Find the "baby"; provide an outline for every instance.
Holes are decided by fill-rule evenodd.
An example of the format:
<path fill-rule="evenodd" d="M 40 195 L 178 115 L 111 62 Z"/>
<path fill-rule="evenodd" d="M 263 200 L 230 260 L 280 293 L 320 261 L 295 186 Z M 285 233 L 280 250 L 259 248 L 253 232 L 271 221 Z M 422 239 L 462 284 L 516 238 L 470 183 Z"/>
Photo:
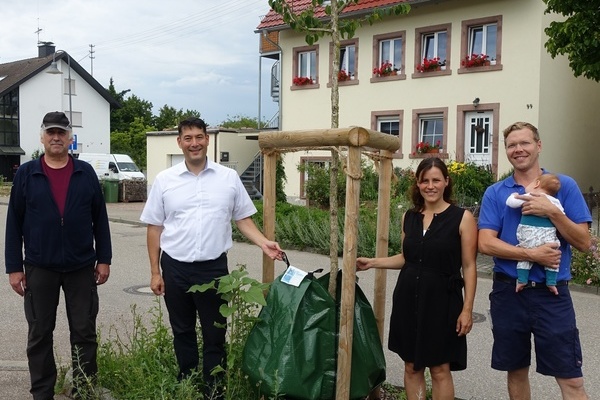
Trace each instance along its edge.
<path fill-rule="evenodd" d="M 522 215 L 520 222 L 517 229 L 517 238 L 521 247 L 526 248 L 533 248 L 548 243 L 555 243 L 561 245 L 556 234 L 556 228 L 552 223 L 549 218 L 532 215 Z M 559 200 L 553 196 L 557 193 L 561 185 L 557 176 L 552 174 L 542 174 L 525 188 L 526 193 L 525 196 L 533 194 L 545 195 L 550 201 L 564 213 L 564 210 Z M 516 291 L 519 292 L 527 285 L 529 277 L 529 271 L 534 263 L 527 261 L 519 261 L 517 264 L 517 280 Z M 556 287 L 556 281 L 558 272 L 558 268 L 554 268 L 545 266 L 546 278 L 546 285 L 551 292 L 558 296 L 558 291 Z M 510 208 L 519 208 L 526 202 L 513 197 L 519 193 L 512 193 L 505 202 Z"/>

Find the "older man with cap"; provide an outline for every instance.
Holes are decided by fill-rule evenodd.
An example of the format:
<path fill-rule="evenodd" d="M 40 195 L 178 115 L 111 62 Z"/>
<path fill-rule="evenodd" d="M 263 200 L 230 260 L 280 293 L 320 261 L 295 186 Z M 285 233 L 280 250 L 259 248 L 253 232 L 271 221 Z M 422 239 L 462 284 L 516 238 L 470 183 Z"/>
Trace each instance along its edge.
<path fill-rule="evenodd" d="M 59 111 L 46 114 L 41 125 L 41 140 L 45 153 L 38 159 L 27 162 L 20 166 L 14 178 L 7 212 L 5 250 L 5 264 L 10 284 L 15 292 L 24 297 L 24 308 L 28 326 L 27 352 L 31 382 L 31 393 L 35 400 L 53 399 L 57 372 L 53 351 L 53 334 L 61 287 L 64 293 L 69 326 L 74 378 L 74 394 L 85 397 L 82 383 L 93 380 L 97 372 L 96 354 L 97 349 L 96 319 L 98 311 L 98 299 L 97 286 L 106 282 L 109 275 L 112 252 L 107 210 L 97 176 L 90 165 L 69 155 L 69 147 L 73 139 L 72 127 L 66 115 Z"/>

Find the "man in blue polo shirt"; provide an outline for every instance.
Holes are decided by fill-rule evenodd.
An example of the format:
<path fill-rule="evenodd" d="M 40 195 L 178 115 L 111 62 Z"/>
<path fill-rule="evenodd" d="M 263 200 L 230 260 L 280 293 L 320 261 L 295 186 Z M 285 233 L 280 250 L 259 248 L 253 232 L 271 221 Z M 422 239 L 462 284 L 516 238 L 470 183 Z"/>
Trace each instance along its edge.
<path fill-rule="evenodd" d="M 562 186 L 556 196 L 564 206 L 564 214 L 544 196 L 538 195 L 516 197 L 526 201 L 521 210 L 507 207 L 504 200 L 514 191 L 525 195 L 525 187 L 545 171 L 540 168 L 539 161 L 542 145 L 537 127 L 525 122 L 516 122 L 504 130 L 505 149 L 509 161 L 514 167 L 513 175 L 489 187 L 485 192 L 479 216 L 479 252 L 494 256 L 494 279 L 490 302 L 491 319 L 494 341 L 492 355 L 492 368 L 507 372 L 509 399 L 530 399 L 529 368 L 531 361 L 531 334 L 534 335 L 538 373 L 555 377 L 564 399 L 587 399 L 582 372 L 582 355 L 573 305 L 568 286 L 570 278 L 571 245 L 582 251 L 588 251 L 590 244 L 589 225 L 591 221 L 591 215 L 579 188 L 573 179 L 564 175 L 558 175 Z M 553 243 L 530 249 L 519 247 L 516 233 L 522 211 L 526 215 L 547 216 L 559 231 L 560 247 Z M 515 291 L 517 274 L 516 265 L 521 259 L 534 262 L 526 288 L 519 292 Z M 557 280 L 558 297 L 547 290 L 545 285 L 544 266 L 559 268 Z"/>

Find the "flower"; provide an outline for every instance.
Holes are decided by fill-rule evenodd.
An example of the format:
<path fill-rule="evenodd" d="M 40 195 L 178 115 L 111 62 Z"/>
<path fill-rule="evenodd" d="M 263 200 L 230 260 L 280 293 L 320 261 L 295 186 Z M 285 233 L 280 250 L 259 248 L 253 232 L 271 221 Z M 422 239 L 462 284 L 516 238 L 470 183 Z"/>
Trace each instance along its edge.
<path fill-rule="evenodd" d="M 476 67 L 483 66 L 490 61 L 488 60 L 489 56 L 484 54 L 472 54 L 469 56 L 465 56 L 465 58 L 462 62 L 461 64 L 466 68 Z"/>
<path fill-rule="evenodd" d="M 417 71 L 421 72 L 434 71 L 438 69 L 442 66 L 445 65 L 445 62 L 440 62 L 440 58 L 439 57 L 435 57 L 430 59 L 426 58 L 423 59 L 423 63 L 416 66 Z"/>
<path fill-rule="evenodd" d="M 338 72 L 338 81 L 346 81 L 351 79 L 351 76 L 343 69 Z"/>
<path fill-rule="evenodd" d="M 583 284 L 596 286 L 600 285 L 600 238 L 590 230 L 591 247 L 587 251 L 583 252 L 578 250 L 572 246 L 571 271 L 575 283 L 583 283 Z"/>
<path fill-rule="evenodd" d="M 293 85 L 299 86 L 311 84 L 313 83 L 313 81 L 311 77 L 294 77 L 293 80 Z"/>
<path fill-rule="evenodd" d="M 427 153 L 431 151 L 432 150 L 439 150 L 441 146 L 441 141 L 439 140 L 434 144 L 433 145 L 428 142 L 424 142 L 422 141 L 417 144 L 416 149 L 416 153 L 421 154 Z"/>
<path fill-rule="evenodd" d="M 390 61 L 384 61 L 379 68 L 375 67 L 373 70 L 374 75 L 379 77 L 392 75 L 396 70 L 395 68 L 394 70 L 392 63 L 388 62 Z"/>

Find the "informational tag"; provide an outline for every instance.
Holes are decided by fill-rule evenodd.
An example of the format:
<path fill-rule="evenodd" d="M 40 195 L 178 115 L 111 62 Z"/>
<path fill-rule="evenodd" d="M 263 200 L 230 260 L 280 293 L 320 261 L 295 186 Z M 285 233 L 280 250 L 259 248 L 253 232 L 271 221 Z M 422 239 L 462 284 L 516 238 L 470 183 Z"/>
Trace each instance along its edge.
<path fill-rule="evenodd" d="M 308 273 L 300 269 L 290 265 L 282 277 L 281 282 L 298 287 L 304 278 Z"/>

